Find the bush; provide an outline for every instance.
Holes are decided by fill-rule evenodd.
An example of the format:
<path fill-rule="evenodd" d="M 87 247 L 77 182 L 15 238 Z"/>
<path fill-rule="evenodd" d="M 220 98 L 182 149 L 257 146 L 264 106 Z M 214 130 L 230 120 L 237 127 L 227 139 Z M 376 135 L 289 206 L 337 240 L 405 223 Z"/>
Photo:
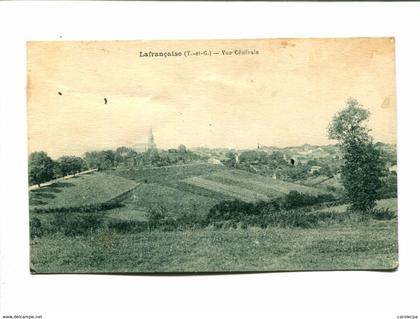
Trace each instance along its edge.
<path fill-rule="evenodd" d="M 318 223 L 318 219 L 316 215 L 312 213 L 308 213 L 300 211 L 294 211 L 289 213 L 283 214 L 282 215 L 281 221 L 284 227 L 299 228 L 310 228 L 314 227 L 319 224 Z"/>
<path fill-rule="evenodd" d="M 380 208 L 378 209 L 373 209 L 371 213 L 373 218 L 377 220 L 389 220 L 394 219 L 397 217 L 396 212 L 392 211 L 388 208 Z"/>
<path fill-rule="evenodd" d="M 232 201 L 223 201 L 217 204 L 210 209 L 207 215 L 207 221 L 211 223 L 212 222 L 217 221 L 236 220 L 238 221 L 244 217 L 240 215 L 250 215 L 255 214 L 254 204 L 250 203 L 246 203 L 238 200 L 234 200 Z"/>
<path fill-rule="evenodd" d="M 291 209 L 301 207 L 314 205 L 327 202 L 335 201 L 335 197 L 334 196 L 330 194 L 326 194 L 314 195 L 305 194 L 295 191 L 291 191 L 285 196 L 284 203 L 284 208 L 289 209 Z"/>
<path fill-rule="evenodd" d="M 166 219 L 151 221 L 129 221 L 113 220 L 108 223 L 108 229 L 112 230 L 120 234 L 135 233 L 153 230 L 158 229 L 162 231 L 171 231 L 187 229 L 192 228 L 200 227 L 202 225 L 194 222 L 188 223 L 172 218 L 164 218 Z"/>
<path fill-rule="evenodd" d="M 108 228 L 117 232 L 118 233 L 123 233 L 121 234 L 128 233 L 132 230 L 133 226 L 132 222 L 123 220 L 113 220 L 108 223 Z"/>
<path fill-rule="evenodd" d="M 316 216 L 319 222 L 332 223 L 339 222 L 343 222 L 346 218 L 346 214 L 342 213 L 343 212 L 331 211 L 326 211 L 324 212 L 320 212 L 316 213 Z"/>
<path fill-rule="evenodd" d="M 112 230 L 118 233 L 123 234 L 137 232 L 141 232 L 149 229 L 149 225 L 148 222 L 138 221 L 132 221 L 116 220 L 112 220 L 108 222 L 108 229 Z"/>
<path fill-rule="evenodd" d="M 262 202 L 254 204 L 237 201 L 230 201 L 228 202 L 222 202 L 216 205 L 212 208 L 207 216 L 206 221 L 208 225 L 212 225 L 218 228 L 222 227 L 235 228 L 246 228 L 249 226 L 257 226 L 262 228 L 266 228 L 270 225 L 278 225 L 284 227 L 296 227 L 307 228 L 316 226 L 319 220 L 317 214 L 305 212 L 300 210 L 285 210 L 284 208 L 280 207 L 278 202 Z"/>
<path fill-rule="evenodd" d="M 118 208 L 123 206 L 119 198 L 106 202 L 102 203 L 79 206 L 51 207 L 36 207 L 30 210 L 34 213 L 65 213 L 69 212 L 90 213 L 98 212 L 115 208 Z"/>
<path fill-rule="evenodd" d="M 381 189 L 380 192 L 380 198 L 396 198 L 398 194 L 397 179 L 397 175 L 394 173 L 389 173 L 383 180 L 383 184 Z"/>
<path fill-rule="evenodd" d="M 94 214 L 70 214 L 58 213 L 54 215 L 51 224 L 55 230 L 64 233 L 64 235 L 69 236 L 86 235 L 95 231 L 100 227 L 103 221 L 102 215 Z"/>
<path fill-rule="evenodd" d="M 326 189 L 329 191 L 334 192 L 338 191 L 337 190 L 337 188 L 336 187 L 331 185 L 327 185 Z"/>
<path fill-rule="evenodd" d="M 165 210 L 163 207 L 159 206 L 155 207 L 152 207 L 147 209 L 146 216 L 150 224 L 157 224 L 161 221 L 165 219 Z"/>
<path fill-rule="evenodd" d="M 248 203 L 237 200 L 229 201 L 223 201 L 212 207 L 207 215 L 206 220 L 207 224 L 211 224 L 217 227 L 227 221 L 232 221 L 236 224 L 241 223 L 241 227 L 246 227 L 251 225 L 258 226 L 263 228 L 269 225 L 281 225 L 285 227 L 313 227 L 318 223 L 319 219 L 318 214 L 317 215 L 302 211 L 301 208 L 304 207 L 323 204 L 336 204 L 336 200 L 334 196 L 330 194 L 312 195 L 305 194 L 295 191 L 291 191 L 283 198 L 278 198 L 268 201 L 262 201 L 255 203 Z M 321 215 L 322 219 L 328 216 Z"/>
<path fill-rule="evenodd" d="M 36 217 L 34 217 L 30 219 L 30 235 L 31 239 L 33 239 L 37 237 L 42 237 L 44 234 L 44 230 L 40 219 Z"/>
<path fill-rule="evenodd" d="M 189 228 L 189 229 L 193 228 L 204 227 L 207 225 L 206 218 L 194 212 L 184 212 L 177 214 L 178 216 L 174 219 L 174 223 L 178 225 L 178 228 Z"/>

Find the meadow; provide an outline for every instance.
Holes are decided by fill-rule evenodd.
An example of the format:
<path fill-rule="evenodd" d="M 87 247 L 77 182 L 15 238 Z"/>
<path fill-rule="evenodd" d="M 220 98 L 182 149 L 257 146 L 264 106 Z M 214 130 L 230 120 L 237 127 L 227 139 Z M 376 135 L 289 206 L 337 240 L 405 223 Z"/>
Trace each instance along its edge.
<path fill-rule="evenodd" d="M 65 208 L 77 208 L 92 205 L 102 204 L 110 201 L 128 192 L 137 186 L 136 182 L 116 176 L 99 172 L 95 172 L 89 174 L 77 176 L 70 179 L 59 181 L 47 186 L 33 190 L 29 192 L 29 202 L 31 210 L 46 211 L 50 211 Z"/>
<path fill-rule="evenodd" d="M 397 229 L 396 220 L 391 221 L 368 221 L 361 224 L 339 224 L 308 229 L 271 227 L 265 228 L 253 227 L 246 229 L 215 229 L 211 227 L 178 231 L 165 232 L 158 230 L 135 233 L 121 234 L 104 229 L 89 236 L 66 237 L 61 234 L 33 239 L 32 244 L 32 270 L 36 272 L 156 272 L 171 272 L 272 271 L 348 269 L 393 269 L 397 267 Z"/>
<path fill-rule="evenodd" d="M 243 171 L 224 168 L 223 166 L 206 164 L 192 164 L 176 167 L 163 167 L 150 169 L 128 170 L 121 170 L 109 171 L 111 173 L 140 183 L 132 196 L 125 201 L 126 204 L 133 204 L 137 207 L 150 207 L 160 205 L 170 208 L 174 211 L 181 211 L 208 212 L 208 208 L 220 201 L 238 199 L 245 202 L 253 202 L 266 200 L 284 195 L 293 190 L 312 195 L 324 194 L 328 192 L 316 188 L 278 180 Z"/>
<path fill-rule="evenodd" d="M 136 170 L 111 170 L 65 180 L 69 185 L 55 184 L 30 192 L 31 204 L 31 267 L 33 272 L 175 272 L 270 271 L 348 269 L 392 269 L 397 267 L 397 225 L 395 216 L 397 205 L 396 199 L 378 200 L 378 207 L 393 213 L 361 220 L 347 213 L 347 206 L 338 204 L 308 207 L 303 210 L 284 210 L 277 212 L 275 206 L 269 206 L 283 196 L 287 198 L 291 191 L 314 198 L 328 193 L 325 189 L 276 180 L 244 171 L 228 169 L 218 165 L 197 164 L 184 166 Z M 239 222 L 230 220 L 212 221 L 208 214 L 215 207 L 228 203 L 245 207 L 262 209 L 264 216 L 247 212 L 242 215 L 231 215 L 239 218 Z M 86 212 L 76 209 L 89 204 L 105 202 L 117 198 L 119 205 L 102 211 Z M 72 205 L 68 211 L 54 211 L 54 207 L 62 207 L 68 203 Z M 33 209 L 37 207 L 46 207 L 50 209 L 48 214 Z M 253 222 L 265 219 L 275 222 L 263 224 Z"/>
<path fill-rule="evenodd" d="M 106 212 L 109 217 L 120 218 L 120 214 L 126 220 L 127 210 L 131 212 L 131 220 L 141 220 L 145 219 L 148 211 L 155 210 L 165 214 L 169 217 L 175 217 L 184 214 L 192 213 L 203 216 L 208 213 L 209 209 L 219 202 L 219 199 L 193 193 L 172 187 L 155 183 L 141 184 L 133 190 L 130 194 L 122 203 L 124 207 L 114 209 Z"/>
<path fill-rule="evenodd" d="M 311 187 L 274 179 L 240 170 L 224 170 L 216 173 L 194 177 L 186 178 L 183 182 L 224 194 L 246 202 L 254 202 L 260 200 L 265 200 L 287 194 L 291 191 L 297 191 L 304 194 L 316 195 L 328 193 L 326 191 Z"/>
<path fill-rule="evenodd" d="M 218 165 L 214 165 L 203 163 L 197 163 L 193 164 L 189 164 L 173 166 L 168 166 L 148 168 L 133 169 L 117 169 L 108 171 L 107 173 L 133 180 L 137 182 L 148 183 L 154 183 L 165 184 L 169 183 L 190 177 L 195 176 L 209 174 L 220 171 L 225 170 L 224 166 Z"/>

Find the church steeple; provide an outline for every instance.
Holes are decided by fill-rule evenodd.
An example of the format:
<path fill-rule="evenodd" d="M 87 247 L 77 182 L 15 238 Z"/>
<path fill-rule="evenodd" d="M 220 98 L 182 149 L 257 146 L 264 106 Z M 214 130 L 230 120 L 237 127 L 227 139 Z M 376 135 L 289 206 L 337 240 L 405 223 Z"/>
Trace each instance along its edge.
<path fill-rule="evenodd" d="M 147 146 L 148 150 L 156 149 L 156 145 L 154 141 L 154 138 L 152 128 L 151 128 L 149 133 L 148 142 Z"/>

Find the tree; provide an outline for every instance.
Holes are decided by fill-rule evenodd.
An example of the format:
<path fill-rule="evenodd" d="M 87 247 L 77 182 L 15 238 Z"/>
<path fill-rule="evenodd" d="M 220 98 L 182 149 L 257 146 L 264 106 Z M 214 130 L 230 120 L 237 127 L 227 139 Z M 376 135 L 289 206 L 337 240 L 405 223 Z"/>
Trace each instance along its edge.
<path fill-rule="evenodd" d="M 143 163 L 147 165 L 156 165 L 160 160 L 159 151 L 155 148 L 149 148 L 143 155 Z"/>
<path fill-rule="evenodd" d="M 94 151 L 85 153 L 84 158 L 86 164 L 89 169 L 96 168 L 99 170 L 104 170 L 109 169 L 114 166 L 116 162 L 115 157 L 115 152 L 111 150 L 107 150 L 105 151 Z"/>
<path fill-rule="evenodd" d="M 58 159 L 58 160 L 60 175 L 63 177 L 69 175 L 71 171 L 71 157 L 69 156 L 63 156 Z"/>
<path fill-rule="evenodd" d="M 86 167 L 86 163 L 85 162 L 82 158 L 74 156 L 63 156 L 58 159 L 58 161 L 59 165 L 61 174 L 63 177 L 71 174 L 75 175 L 76 173 L 80 172 Z"/>
<path fill-rule="evenodd" d="M 222 162 L 225 166 L 230 167 L 236 167 L 236 156 L 237 156 L 235 152 L 231 151 L 227 151 L 225 154 L 226 159 L 222 160 Z"/>
<path fill-rule="evenodd" d="M 239 155 L 239 159 L 240 163 L 251 163 L 258 162 L 260 158 L 260 155 L 258 151 L 254 150 L 250 150 L 248 151 L 244 151 Z"/>
<path fill-rule="evenodd" d="M 269 157 L 269 163 L 272 168 L 277 168 L 275 167 L 283 166 L 287 164 L 287 162 L 284 158 L 284 154 L 282 152 L 278 151 L 274 151 Z"/>
<path fill-rule="evenodd" d="M 182 154 L 183 153 L 187 153 L 187 149 L 185 145 L 181 144 L 178 146 L 178 152 Z"/>
<path fill-rule="evenodd" d="M 99 164 L 98 169 L 101 170 L 106 170 L 112 168 L 114 165 L 115 167 L 115 152 L 111 150 L 107 150 L 99 152 Z"/>
<path fill-rule="evenodd" d="M 54 177 L 58 177 L 62 176 L 61 167 L 59 161 L 53 161 L 53 173 Z"/>
<path fill-rule="evenodd" d="M 122 164 L 126 165 L 134 163 L 134 159 L 136 158 L 137 154 L 137 153 L 134 149 L 123 146 L 122 147 L 118 147 L 115 152 L 115 160 L 118 164 Z"/>
<path fill-rule="evenodd" d="M 382 178 L 386 173 L 385 164 L 381 150 L 373 143 L 373 139 L 369 134 L 369 130 L 366 126 L 366 122 L 369 117 L 369 111 L 361 106 L 357 100 L 351 98 L 347 100 L 345 108 L 334 116 L 329 126 L 328 130 L 329 138 L 338 140 L 340 149 L 343 157 L 343 163 L 341 169 L 341 176 L 346 195 L 350 203 L 350 208 L 355 211 L 367 212 L 376 206 L 376 200 L 380 198 L 380 193 L 383 183 Z"/>
<path fill-rule="evenodd" d="M 54 161 L 48 156 L 46 152 L 41 151 L 39 152 L 34 152 L 30 154 L 29 159 L 29 184 L 37 184 L 39 187 L 41 183 L 46 182 L 54 178 Z"/>
<path fill-rule="evenodd" d="M 88 168 L 91 169 L 98 168 L 100 163 L 99 154 L 97 151 L 92 151 L 90 152 L 86 152 L 84 155 L 84 159 L 86 163 Z"/>
<path fill-rule="evenodd" d="M 334 173 L 331 167 L 327 164 L 323 164 L 318 172 L 320 175 L 324 175 L 328 177 L 331 177 L 331 179 L 334 175 Z"/>

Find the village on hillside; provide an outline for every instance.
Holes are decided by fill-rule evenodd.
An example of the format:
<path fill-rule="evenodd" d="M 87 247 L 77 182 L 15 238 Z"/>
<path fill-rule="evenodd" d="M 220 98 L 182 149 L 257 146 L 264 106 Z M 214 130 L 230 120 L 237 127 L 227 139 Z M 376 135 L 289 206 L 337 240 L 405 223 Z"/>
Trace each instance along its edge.
<path fill-rule="evenodd" d="M 28 48 L 28 69 L 35 88 L 28 100 L 28 124 L 29 146 L 28 167 L 31 268 L 32 273 L 117 273 L 231 272 L 370 269 L 391 270 L 398 266 L 397 206 L 397 155 L 395 130 L 394 57 L 394 40 L 390 38 L 355 38 L 351 39 L 286 39 L 153 42 L 89 42 L 31 43 Z M 161 46 L 182 51 L 198 45 L 207 52 L 235 45 L 239 48 L 258 48 L 259 55 L 173 56 L 167 59 L 132 57 L 132 51 L 156 49 Z M 61 52 L 78 59 L 60 59 Z M 111 56 L 116 63 L 109 68 Z M 51 52 L 50 58 L 42 52 Z"/>
<path fill-rule="evenodd" d="M 146 169 L 155 167 L 176 166 L 205 163 L 213 165 L 220 165 L 230 168 L 243 170 L 274 179 L 301 183 L 305 185 L 314 185 L 332 191 L 342 191 L 343 187 L 340 182 L 340 168 L 342 161 L 338 145 L 327 145 L 319 146 L 307 144 L 299 146 L 279 148 L 279 147 L 257 145 L 254 149 L 240 149 L 218 148 L 196 147 L 189 149 L 181 143 L 179 147 L 165 150 L 158 147 L 151 128 L 144 143 L 137 143 L 130 147 L 122 146 L 112 150 L 94 151 L 86 152 L 83 157 L 69 156 L 64 156 L 55 161 L 53 167 L 53 179 L 62 178 L 72 174 L 93 170 L 122 169 L 131 169 L 135 168 Z M 392 189 L 396 194 L 396 174 L 397 170 L 396 145 L 377 143 L 378 147 L 382 150 L 386 160 L 386 166 L 389 173 L 386 183 L 388 190 Z"/>

